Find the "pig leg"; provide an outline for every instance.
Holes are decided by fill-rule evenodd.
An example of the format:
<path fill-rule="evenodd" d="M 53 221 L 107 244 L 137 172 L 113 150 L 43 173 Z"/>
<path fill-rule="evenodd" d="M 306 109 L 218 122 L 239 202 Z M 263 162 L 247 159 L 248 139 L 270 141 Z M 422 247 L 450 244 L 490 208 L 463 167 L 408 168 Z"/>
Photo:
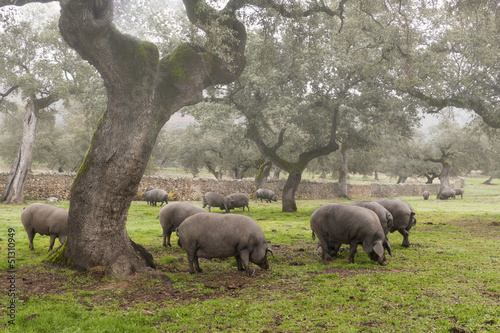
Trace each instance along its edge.
<path fill-rule="evenodd" d="M 199 265 L 198 257 L 196 255 L 194 259 L 194 263 L 196 270 L 196 271 L 201 273 L 202 271 L 202 270 Z"/>
<path fill-rule="evenodd" d="M 164 229 L 163 234 L 163 241 L 162 246 L 166 247 L 167 245 L 166 241 L 167 235 L 167 233 Z M 168 237 L 169 239 L 169 244 L 170 242 L 170 237 Z"/>
<path fill-rule="evenodd" d="M 238 256 L 235 256 L 235 258 L 237 262 L 237 266 L 239 271 L 241 271 L 245 270 L 242 263 L 242 259 L 241 259 L 240 255 L 236 255 Z"/>
<path fill-rule="evenodd" d="M 51 234 L 50 237 L 50 242 L 49 251 L 52 250 L 55 240 L 56 236 L 55 234 Z"/>
<path fill-rule="evenodd" d="M 246 250 L 242 250 L 244 251 L 240 251 L 239 256 L 242 262 L 244 268 L 248 276 L 253 276 L 253 272 L 250 270 L 249 265 L 249 252 Z"/>
<path fill-rule="evenodd" d="M 399 229 L 401 230 L 397 230 L 403 235 L 403 239 L 402 246 L 405 247 L 409 247 L 410 245 L 409 237 L 409 233 L 408 231 L 404 229 Z"/>
<path fill-rule="evenodd" d="M 333 260 L 332 256 L 330 254 L 330 247 L 324 242 L 320 240 L 319 242 L 320 246 L 322 249 L 322 257 L 323 261 L 327 262 Z"/>
<path fill-rule="evenodd" d="M 337 257 L 337 255 L 341 245 L 340 243 L 334 243 L 333 248 L 333 250 L 331 252 L 332 257 Z"/>
<path fill-rule="evenodd" d="M 59 240 L 61 244 L 64 244 L 66 240 L 66 236 L 59 236 Z"/>
<path fill-rule="evenodd" d="M 354 263 L 354 257 L 357 252 L 358 241 L 354 242 L 351 242 L 350 244 L 350 248 L 349 263 Z"/>
<path fill-rule="evenodd" d="M 189 272 L 190 274 L 194 274 L 193 261 L 194 259 L 189 256 L 188 255 L 189 268 Z"/>
<path fill-rule="evenodd" d="M 188 252 L 188 254 L 189 270 L 190 274 L 195 274 L 195 268 L 197 272 L 202 272 L 202 271 L 199 266 L 198 258 L 195 253 L 192 253 Z"/>
<path fill-rule="evenodd" d="M 32 228 L 31 230 L 27 231 L 29 242 L 29 244 L 30 242 L 29 247 L 32 252 L 34 250 L 33 241 L 35 234 L 34 230 Z"/>
<path fill-rule="evenodd" d="M 163 246 L 167 246 L 171 247 L 172 246 L 170 241 L 171 237 L 172 230 L 169 231 L 164 231 L 163 234 Z"/>

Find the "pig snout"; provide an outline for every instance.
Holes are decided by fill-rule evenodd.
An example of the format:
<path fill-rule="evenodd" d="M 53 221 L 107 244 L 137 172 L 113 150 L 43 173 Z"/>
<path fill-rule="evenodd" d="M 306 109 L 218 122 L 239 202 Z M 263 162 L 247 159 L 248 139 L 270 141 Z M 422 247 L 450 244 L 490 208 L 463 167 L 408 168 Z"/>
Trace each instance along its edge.
<path fill-rule="evenodd" d="M 269 264 L 267 259 L 262 262 L 263 263 L 258 264 L 259 267 L 265 270 L 268 270 L 269 268 Z"/>

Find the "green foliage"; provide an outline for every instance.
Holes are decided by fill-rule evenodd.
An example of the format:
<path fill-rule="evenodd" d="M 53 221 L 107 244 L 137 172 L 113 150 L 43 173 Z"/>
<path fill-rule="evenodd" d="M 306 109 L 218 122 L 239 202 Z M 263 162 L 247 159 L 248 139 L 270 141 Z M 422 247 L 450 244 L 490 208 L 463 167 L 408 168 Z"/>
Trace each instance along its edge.
<path fill-rule="evenodd" d="M 244 137 L 245 129 L 240 116 L 235 114 L 231 108 L 225 105 L 211 102 L 203 102 L 191 107 L 183 108 L 183 113 L 191 115 L 198 121 L 190 125 L 184 130 L 177 129 L 175 137 L 171 135 L 172 141 L 166 152 L 170 158 L 174 159 L 184 168 L 189 171 L 196 177 L 203 168 L 209 170 L 216 178 L 219 173 L 229 172 L 234 178 L 241 178 L 241 174 L 255 166 L 253 162 L 260 155 L 250 140 Z"/>
<path fill-rule="evenodd" d="M 14 94 L 9 95 L 7 101 L 2 101 L 0 112 L 4 113 L 1 119 L 2 133 L 2 141 L 7 144 L 0 151 L 0 156 L 7 161 L 12 161 L 17 152 L 22 133 L 22 116 L 26 98 L 37 100 L 50 96 L 58 96 L 54 99 L 64 102 L 38 111 L 39 120 L 33 158 L 33 162 L 46 164 L 51 168 L 73 171 L 78 168 L 88 147 L 91 134 L 98 116 L 102 113 L 105 103 L 104 87 L 101 80 L 91 66 L 76 55 L 62 39 L 57 28 L 58 19 L 56 11 L 35 5 L 20 8 L 15 11 L 4 12 L 0 19 L 0 26 L 3 32 L 0 38 L 1 68 L 0 80 L 2 89 L 18 86 Z M 3 108 L 5 102 L 16 105 L 16 108 Z"/>
<path fill-rule="evenodd" d="M 35 236 L 35 251 L 29 251 L 27 238 L 19 218 L 23 205 L 0 205 L 0 238 L 8 240 L 7 227 L 15 228 L 18 302 L 17 306 L 16 325 L 7 327 L 10 332 L 51 332 L 55 330 L 144 332 L 269 331 L 303 332 L 308 331 L 340 331 L 344 332 L 377 331 L 447 332 L 451 329 L 470 331 L 496 331 L 500 329 L 498 303 L 500 270 L 499 266 L 500 214 L 498 210 L 500 195 L 496 186 L 481 185 L 485 177 L 467 178 L 464 199 L 443 201 L 432 199 L 425 201 L 420 197 L 402 197 L 416 210 L 417 224 L 410 232 L 411 248 L 401 247 L 402 236 L 396 233 L 389 235 L 394 257 L 388 257 L 389 266 L 378 266 L 361 251 L 355 256 L 355 264 L 349 264 L 344 251 L 333 262 L 323 263 L 309 227 L 309 215 L 325 201 L 298 201 L 299 211 L 295 213 L 281 213 L 281 203 L 268 204 L 251 201 L 251 212 L 235 210 L 237 214 L 249 215 L 260 224 L 274 252 L 270 260 L 270 270 L 264 272 L 252 264 L 256 277 L 250 278 L 237 271 L 234 258 L 227 259 L 201 260 L 202 274 L 188 275 L 186 253 L 177 247 L 174 233 L 172 248 L 162 248 L 161 231 L 157 218 L 160 207 L 152 207 L 143 202 L 134 202 L 129 212 L 127 230 L 133 240 L 143 245 L 155 258 L 160 275 L 139 275 L 126 281 L 105 278 L 103 267 L 84 272 L 57 269 L 43 264 L 49 243 L 48 236 Z M 0 270 L 5 273 L 7 269 L 7 260 L 1 260 Z M 7 312 L 4 307 L 0 315 L 5 324 Z M 6 305 L 9 299 L 4 292 L 0 299 Z M 63 202 L 62 207 L 68 210 L 68 202 Z"/>

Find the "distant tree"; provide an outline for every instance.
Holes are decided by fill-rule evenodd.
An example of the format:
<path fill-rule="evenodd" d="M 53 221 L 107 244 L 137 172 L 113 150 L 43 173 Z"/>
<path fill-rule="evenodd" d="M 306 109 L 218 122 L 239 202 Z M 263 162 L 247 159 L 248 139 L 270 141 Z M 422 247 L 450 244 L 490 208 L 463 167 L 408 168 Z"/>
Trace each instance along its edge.
<path fill-rule="evenodd" d="M 234 113 L 230 107 L 219 103 L 207 102 L 201 102 L 195 106 L 184 108 L 182 113 L 188 113 L 196 118 L 197 123 L 190 125 L 189 130 L 184 134 L 187 136 L 180 147 L 182 153 L 181 160 L 181 164 L 188 169 L 197 170 L 202 167 L 208 169 L 217 179 L 221 179 L 223 172 L 229 172 L 231 177 L 235 179 L 241 179 L 246 171 L 251 168 L 255 168 L 255 160 L 259 158 L 260 154 L 255 148 L 251 141 L 244 137 L 245 132 L 244 125 L 241 120 L 241 116 Z M 188 147 L 193 146 L 193 142 L 197 142 L 196 147 Z M 195 164 L 188 161 L 197 161 Z M 188 164 L 192 164 L 189 169 Z"/>
<path fill-rule="evenodd" d="M 452 142 L 447 146 L 439 148 L 441 153 L 438 157 L 428 157 L 424 160 L 428 161 L 441 164 L 442 168 L 440 173 L 438 177 L 441 183 L 440 189 L 438 193 L 438 198 L 440 193 L 447 189 L 451 188 L 449 179 L 450 175 L 451 163 L 450 165 L 449 158 L 454 156 L 454 152 L 450 150 L 452 146 Z"/>
<path fill-rule="evenodd" d="M 463 136 L 469 138 L 470 140 L 469 148 L 466 153 L 469 157 L 471 163 L 468 167 L 467 171 L 472 170 L 481 170 L 483 174 L 490 176 L 489 179 L 484 182 L 486 184 L 492 184 L 492 180 L 495 178 L 500 178 L 500 161 L 498 157 L 500 154 L 500 130 L 485 126 L 482 122 L 474 121 L 462 132 Z"/>
<path fill-rule="evenodd" d="M 402 64 L 394 73 L 396 88 L 416 97 L 427 104 L 429 113 L 441 112 L 445 107 L 455 107 L 470 110 L 482 118 L 485 123 L 494 128 L 500 128 L 500 108 L 498 104 L 500 69 L 500 39 L 491 37 L 498 35 L 498 5 L 496 1 L 484 0 L 466 0 L 462 1 L 449 1 L 437 4 L 433 11 L 432 6 L 425 6 L 422 13 L 423 29 L 419 40 L 403 52 L 399 52 Z M 433 31 L 432 38 L 426 38 L 427 31 Z"/>
<path fill-rule="evenodd" d="M 3 86 L 9 87 L 2 97 L 7 97 L 18 90 L 23 93 L 23 97 L 26 101 L 23 123 L 23 135 L 16 156 L 14 160 L 3 192 L 0 198 L 0 202 L 7 203 L 19 203 L 24 201 L 23 192 L 24 182 L 30 169 L 32 160 L 39 114 L 46 108 L 55 102 L 60 98 L 54 87 L 54 82 L 62 77 L 56 78 L 60 72 L 51 77 L 53 72 L 52 55 L 41 58 L 48 52 L 52 52 L 56 49 L 44 43 L 42 35 L 33 29 L 30 23 L 22 21 L 18 24 L 8 24 L 16 20 L 14 13 L 8 12 L 1 16 L 0 26 L 4 32 L 0 37 L 2 46 L 0 52 L 1 59 L 0 64 L 3 69 L 0 79 Z M 32 48 L 25 47 L 31 43 Z"/>
<path fill-rule="evenodd" d="M 397 136 L 389 140 L 383 142 L 381 150 L 382 152 L 382 157 L 379 170 L 392 178 L 396 178 L 396 182 L 399 184 L 405 182 L 407 178 L 415 174 L 415 163 L 420 158 L 418 152 L 418 143 L 407 137 L 401 136 Z"/>
<path fill-rule="evenodd" d="M 21 98 L 25 101 L 22 137 L 3 192 L 0 201 L 6 203 L 15 203 L 24 201 L 23 193 L 24 183 L 32 163 L 36 141 L 37 129 L 40 117 L 50 121 L 51 131 L 50 136 L 46 136 L 47 140 L 38 144 L 38 155 L 42 155 L 44 149 L 50 148 L 44 158 L 64 163 L 64 154 L 54 154 L 54 140 L 60 132 L 55 129 L 55 122 L 54 109 L 48 108 L 59 100 L 67 97 L 78 90 L 78 79 L 86 82 L 93 73 L 88 71 L 89 66 L 81 61 L 73 50 L 69 49 L 55 28 L 56 24 L 55 17 L 45 23 L 19 18 L 13 11 L 6 11 L 0 23 L 5 32 L 0 36 L 1 42 L 0 54 L 1 58 L 0 65 L 5 69 L 0 79 L 4 86 L 10 87 L 4 97 L 19 90 Z"/>
<path fill-rule="evenodd" d="M 237 82 L 231 85 L 228 92 L 215 92 L 216 96 L 226 96 L 239 112 L 245 116 L 247 127 L 247 137 L 253 140 L 262 154 L 278 167 L 288 173 L 282 196 L 283 211 L 288 212 L 296 211 L 295 195 L 306 166 L 315 159 L 338 150 L 339 142 L 347 142 L 342 138 L 361 133 L 366 137 L 375 132 L 376 120 L 388 122 L 398 114 L 412 112 L 410 108 L 395 107 L 397 98 L 376 79 L 387 71 L 381 39 L 377 48 L 374 41 L 388 31 L 381 31 L 371 12 L 383 12 L 384 20 L 398 14 L 375 7 L 348 7 L 352 16 L 347 20 L 314 20 L 301 25 L 291 24 L 285 33 L 276 34 L 272 31 L 263 31 L 263 37 L 257 38 L 249 56 L 249 66 Z M 277 150 L 270 149 L 282 139 L 285 143 Z M 360 25 L 367 28 L 360 30 Z"/>
<path fill-rule="evenodd" d="M 482 148 L 481 144 L 474 135 L 466 135 L 471 131 L 466 127 L 459 127 L 456 123 L 445 118 L 439 124 L 435 126 L 431 132 L 432 136 L 431 140 L 423 147 L 428 147 L 423 153 L 425 157 L 423 161 L 428 161 L 440 164 L 441 168 L 438 178 L 441 182 L 440 193 L 445 189 L 450 189 L 450 176 L 456 176 L 464 173 L 469 170 L 474 169 L 478 162 L 483 159 L 480 152 Z"/>

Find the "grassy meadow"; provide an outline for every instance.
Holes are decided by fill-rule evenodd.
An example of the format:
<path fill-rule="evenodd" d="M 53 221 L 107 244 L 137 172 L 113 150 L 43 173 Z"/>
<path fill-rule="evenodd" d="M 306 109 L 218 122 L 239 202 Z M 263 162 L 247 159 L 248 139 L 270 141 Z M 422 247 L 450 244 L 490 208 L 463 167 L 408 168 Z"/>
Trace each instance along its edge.
<path fill-rule="evenodd" d="M 410 231 L 411 248 L 401 247 L 402 237 L 399 233 L 389 234 L 393 255 L 386 266 L 379 266 L 361 251 L 356 255 L 354 264 L 348 264 L 348 252 L 343 252 L 331 263 L 322 263 L 316 242 L 312 240 L 309 219 L 312 212 L 325 201 L 298 201 L 298 213 L 281 213 L 281 202 L 269 204 L 250 202 L 251 212 L 235 210 L 237 214 L 249 215 L 260 224 L 274 252 L 268 271 L 251 264 L 256 276 L 250 277 L 237 270 L 235 258 L 199 260 L 204 273 L 189 275 L 186 253 L 176 245 L 177 237 L 172 235 L 172 248 L 162 248 L 161 229 L 157 217 L 160 207 L 147 206 L 145 202 L 134 202 L 131 207 L 127 227 L 130 237 L 153 254 L 157 265 L 157 272 L 140 274 L 125 280 L 106 277 L 102 266 L 85 273 L 44 265 L 50 237 L 37 235 L 34 241 L 35 251 L 29 251 L 27 237 L 20 220 L 21 211 L 26 205 L 0 205 L 0 268 L 2 280 L 0 327 L 9 332 L 322 332 L 500 332 L 500 186 L 483 185 L 484 177 L 467 178 L 464 198 L 444 201 L 432 197 L 426 202 L 420 197 L 401 197 L 416 210 L 417 225 Z M 8 238 L 15 240 L 15 272 L 8 271 Z M 11 297 L 8 290 L 15 287 L 15 325 L 9 325 Z M 60 206 L 68 210 L 69 202 L 61 202 Z M 15 273 L 14 286 L 9 279 Z"/>

